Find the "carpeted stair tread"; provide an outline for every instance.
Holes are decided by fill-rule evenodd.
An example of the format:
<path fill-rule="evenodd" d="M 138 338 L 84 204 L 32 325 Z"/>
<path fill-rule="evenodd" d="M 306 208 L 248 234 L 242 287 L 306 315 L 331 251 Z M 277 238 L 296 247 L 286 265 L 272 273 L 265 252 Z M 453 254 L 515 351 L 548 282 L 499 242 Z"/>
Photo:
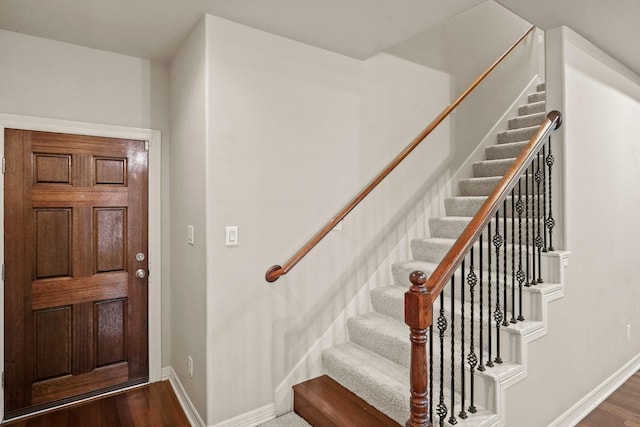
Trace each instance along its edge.
<path fill-rule="evenodd" d="M 410 361 L 410 343 L 408 337 L 408 327 L 402 322 L 391 317 L 375 312 L 371 312 L 361 315 L 352 317 L 348 319 L 348 324 L 349 340 L 392 361 L 408 368 Z"/>
<path fill-rule="evenodd" d="M 544 82 L 542 82 L 537 84 L 536 89 L 538 91 L 545 91 L 546 89 L 546 83 Z"/>
<path fill-rule="evenodd" d="M 539 126 L 531 126 L 522 128 L 503 131 L 497 134 L 497 143 L 499 144 L 524 141 L 529 141 L 533 137 L 537 130 L 538 130 Z"/>
<path fill-rule="evenodd" d="M 409 417 L 409 369 L 391 361 L 354 343 L 346 342 L 323 351 L 322 358 L 327 374 L 337 382 L 400 424 L 404 424 Z"/>
<path fill-rule="evenodd" d="M 494 189 L 502 178 L 503 177 L 480 177 L 476 178 L 461 179 L 459 182 L 460 194 L 463 196 L 488 196 Z"/>
<path fill-rule="evenodd" d="M 530 103 L 544 101 L 546 100 L 546 92 L 544 91 L 539 91 L 528 95 L 528 102 Z"/>
<path fill-rule="evenodd" d="M 537 112 L 539 113 L 528 114 L 515 117 L 508 120 L 508 129 L 516 129 L 533 126 L 538 126 L 542 124 L 546 116 L 545 112 Z"/>
<path fill-rule="evenodd" d="M 356 427 L 364 426 L 381 427 L 397 427 L 398 424 L 328 376 L 324 375 L 294 386 L 294 410 L 310 423 L 295 418 L 291 419 L 289 424 L 279 424 L 276 419 L 274 424 L 268 423 L 267 425 L 290 427 L 307 425 L 320 426 L 333 426 Z"/>
<path fill-rule="evenodd" d="M 489 177 L 496 176 L 503 177 L 507 171 L 512 164 L 515 158 L 506 158 L 504 159 L 487 160 L 476 162 L 472 165 L 474 177 Z"/>
<path fill-rule="evenodd" d="M 485 155 L 488 160 L 493 160 L 509 158 L 516 158 L 521 152 L 523 148 L 527 145 L 528 141 L 521 141 L 517 142 L 507 143 L 496 145 L 489 146 L 485 150 Z"/>
<path fill-rule="evenodd" d="M 545 112 L 546 106 L 546 101 L 537 101 L 539 102 L 530 103 L 519 107 L 518 112 L 519 115 L 525 115 L 542 112 Z"/>

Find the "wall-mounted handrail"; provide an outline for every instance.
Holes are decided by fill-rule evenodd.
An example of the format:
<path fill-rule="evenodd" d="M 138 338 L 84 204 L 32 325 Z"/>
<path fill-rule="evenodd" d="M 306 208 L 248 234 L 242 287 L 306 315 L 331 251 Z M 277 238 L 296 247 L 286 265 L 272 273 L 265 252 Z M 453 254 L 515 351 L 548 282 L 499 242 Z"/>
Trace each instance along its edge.
<path fill-rule="evenodd" d="M 411 287 L 405 294 L 405 323 L 410 327 L 411 355 L 410 377 L 411 391 L 410 405 L 412 413 L 406 426 L 415 427 L 431 426 L 428 420 L 429 416 L 428 401 L 434 397 L 428 393 L 427 351 L 426 347 L 428 327 L 432 327 L 433 305 L 458 268 L 464 269 L 464 260 L 487 227 L 493 216 L 511 193 L 530 165 L 539 154 L 551 132 L 561 126 L 562 114 L 554 110 L 548 114 L 545 120 L 514 161 L 510 167 L 448 252 L 432 273 L 428 277 L 424 272 L 415 271 L 410 274 Z M 503 268 L 506 273 L 506 248 Z M 507 233 L 505 224 L 504 238 L 506 239 Z M 471 253 L 471 264 L 473 264 L 473 251 Z M 515 315 L 515 307 L 512 306 L 512 314 Z M 498 222 L 496 217 L 496 230 L 498 227 Z M 497 325 L 501 323 L 496 319 Z"/>
<path fill-rule="evenodd" d="M 376 187 L 381 182 L 435 129 L 439 126 L 464 99 L 533 31 L 536 26 L 532 26 L 506 51 L 465 89 L 460 96 L 440 113 L 423 131 L 419 133 L 403 151 L 399 154 L 361 191 L 334 217 L 282 266 L 274 265 L 267 270 L 265 277 L 268 282 L 274 282 L 281 276 L 286 274 L 293 267 L 305 256 Z"/>

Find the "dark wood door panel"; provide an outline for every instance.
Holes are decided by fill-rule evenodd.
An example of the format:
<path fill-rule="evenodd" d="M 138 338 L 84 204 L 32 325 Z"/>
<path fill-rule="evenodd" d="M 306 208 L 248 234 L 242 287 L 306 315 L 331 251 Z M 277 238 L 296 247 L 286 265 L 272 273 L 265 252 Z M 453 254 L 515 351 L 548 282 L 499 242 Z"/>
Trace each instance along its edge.
<path fill-rule="evenodd" d="M 5 242 L 7 271 L 5 287 L 5 412 L 9 417 L 76 396 L 148 379 L 147 280 L 135 277 L 136 269 L 147 270 L 147 155 L 144 141 L 139 141 L 6 129 L 5 134 L 5 154 L 7 161 L 5 180 Z M 145 254 L 145 261 L 135 260 L 138 252 Z"/>

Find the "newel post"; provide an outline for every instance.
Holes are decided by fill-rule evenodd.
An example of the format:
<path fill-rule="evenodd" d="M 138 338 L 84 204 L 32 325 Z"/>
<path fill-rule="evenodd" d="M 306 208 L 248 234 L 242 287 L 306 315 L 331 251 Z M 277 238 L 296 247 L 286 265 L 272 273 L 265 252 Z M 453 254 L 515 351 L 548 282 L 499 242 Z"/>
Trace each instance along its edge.
<path fill-rule="evenodd" d="M 425 285 L 427 278 L 425 272 L 415 271 L 409 276 L 412 285 L 405 295 L 405 322 L 410 328 L 411 351 L 410 380 L 411 395 L 410 404 L 411 415 L 406 424 L 407 427 L 432 427 L 429 422 L 428 403 L 430 396 L 428 396 L 427 343 L 427 330 L 432 322 L 432 305 L 431 296 L 427 291 Z"/>

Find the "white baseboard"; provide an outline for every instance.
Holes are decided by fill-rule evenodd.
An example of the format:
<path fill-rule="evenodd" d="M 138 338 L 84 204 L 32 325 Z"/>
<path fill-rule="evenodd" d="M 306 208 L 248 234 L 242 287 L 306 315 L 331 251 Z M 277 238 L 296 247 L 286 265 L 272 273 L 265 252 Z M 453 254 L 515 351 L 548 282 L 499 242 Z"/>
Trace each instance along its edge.
<path fill-rule="evenodd" d="M 216 424 L 212 427 L 253 427 L 274 419 L 276 417 L 274 404 L 270 404 L 257 409 Z"/>
<path fill-rule="evenodd" d="M 640 353 L 597 387 L 581 399 L 553 422 L 549 424 L 549 427 L 573 427 L 584 418 L 640 369 Z"/>
<path fill-rule="evenodd" d="M 206 427 L 206 425 L 195 408 L 189 397 L 172 367 L 164 367 L 162 370 L 162 380 L 169 380 L 173 388 L 177 398 L 192 427 Z"/>

